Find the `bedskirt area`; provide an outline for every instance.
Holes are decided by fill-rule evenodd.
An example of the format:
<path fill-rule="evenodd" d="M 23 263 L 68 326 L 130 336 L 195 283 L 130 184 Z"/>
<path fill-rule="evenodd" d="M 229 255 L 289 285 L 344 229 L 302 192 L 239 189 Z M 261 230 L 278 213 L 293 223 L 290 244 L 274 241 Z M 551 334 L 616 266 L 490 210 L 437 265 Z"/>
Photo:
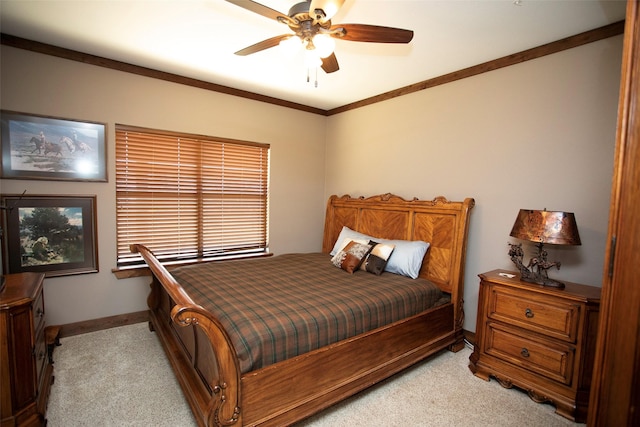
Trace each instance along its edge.
<path fill-rule="evenodd" d="M 351 274 L 331 264 L 331 255 L 321 253 L 289 254 L 257 259 L 215 262 L 187 266 L 173 269 L 171 273 L 195 302 L 216 316 L 229 334 L 239 360 L 241 373 L 246 373 L 357 335 L 414 315 L 450 301 L 449 295 L 444 293 L 434 284 L 424 279 L 414 279 L 386 272 L 379 276 L 361 270 Z"/>

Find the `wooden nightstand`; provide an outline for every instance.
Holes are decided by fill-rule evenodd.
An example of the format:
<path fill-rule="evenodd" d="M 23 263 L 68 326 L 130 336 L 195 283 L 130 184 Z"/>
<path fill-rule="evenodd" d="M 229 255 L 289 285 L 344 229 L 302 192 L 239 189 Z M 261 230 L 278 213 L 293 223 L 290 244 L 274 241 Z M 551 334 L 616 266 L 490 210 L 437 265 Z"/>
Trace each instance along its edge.
<path fill-rule="evenodd" d="M 515 386 L 525 390 L 535 402 L 552 402 L 556 407 L 556 413 L 578 422 L 584 422 L 586 418 L 594 359 L 600 300 L 600 288 L 566 282 L 563 290 L 545 287 L 520 281 L 518 273 L 502 270 L 495 270 L 481 275 L 475 349 L 470 358 L 470 370 L 477 376 L 488 381 L 492 375 L 502 386 L 509 388 Z M 514 274 L 513 278 L 501 276 L 501 274 Z"/>

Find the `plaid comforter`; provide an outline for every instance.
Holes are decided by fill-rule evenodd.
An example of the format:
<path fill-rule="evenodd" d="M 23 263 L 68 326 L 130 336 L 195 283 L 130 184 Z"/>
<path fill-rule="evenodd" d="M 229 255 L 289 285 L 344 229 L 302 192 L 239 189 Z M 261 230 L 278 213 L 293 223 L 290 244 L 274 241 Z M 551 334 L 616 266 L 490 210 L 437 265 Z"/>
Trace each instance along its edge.
<path fill-rule="evenodd" d="M 173 269 L 172 274 L 196 303 L 213 313 L 221 322 L 230 336 L 238 356 L 241 371 L 245 373 L 362 333 L 419 313 L 446 300 L 437 286 L 423 279 L 415 280 L 387 272 L 379 276 L 362 271 L 349 274 L 331 264 L 329 255 L 320 253 L 289 254 L 266 258 L 207 263 Z"/>

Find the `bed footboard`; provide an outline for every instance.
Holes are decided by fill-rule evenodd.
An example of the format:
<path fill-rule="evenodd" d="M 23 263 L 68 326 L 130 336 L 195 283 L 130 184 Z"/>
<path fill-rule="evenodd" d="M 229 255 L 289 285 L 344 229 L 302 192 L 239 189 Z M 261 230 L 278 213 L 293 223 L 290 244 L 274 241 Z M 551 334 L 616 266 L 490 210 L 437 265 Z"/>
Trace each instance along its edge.
<path fill-rule="evenodd" d="M 240 409 L 241 396 L 240 369 L 235 350 L 226 331 L 215 317 L 193 301 L 149 249 L 142 245 L 133 244 L 130 250 L 141 255 L 147 263 L 153 275 L 148 303 L 150 310 L 150 319 L 152 327 L 158 334 L 162 344 L 199 425 L 219 426 L 236 424 L 242 425 Z M 211 375 L 207 375 L 207 388 L 200 378 L 194 378 L 194 369 L 198 369 L 197 363 L 211 363 L 211 360 L 202 360 L 197 352 L 210 353 L 202 347 L 207 345 L 206 340 L 197 340 L 198 328 L 206 335 L 211 345 L 215 366 L 205 368 Z M 172 324 L 181 328 L 192 327 L 194 339 L 193 351 L 188 351 L 176 344 L 183 341 L 174 336 L 178 331 Z M 163 311 L 162 296 L 163 288 L 169 298 L 168 304 L 169 316 Z"/>

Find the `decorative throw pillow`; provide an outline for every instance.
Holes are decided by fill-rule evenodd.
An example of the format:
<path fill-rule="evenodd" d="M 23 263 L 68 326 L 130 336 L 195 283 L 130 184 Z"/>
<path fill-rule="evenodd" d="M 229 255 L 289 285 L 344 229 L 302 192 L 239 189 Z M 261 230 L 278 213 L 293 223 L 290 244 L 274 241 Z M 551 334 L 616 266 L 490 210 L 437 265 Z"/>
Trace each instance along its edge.
<path fill-rule="evenodd" d="M 330 255 L 334 256 L 351 240 L 363 240 L 366 242 L 375 238 L 353 230 L 346 226 L 343 227 L 330 254 Z"/>
<path fill-rule="evenodd" d="M 352 240 L 372 240 L 381 243 L 396 245 L 384 268 L 385 271 L 406 276 L 415 279 L 418 277 L 424 257 L 430 245 L 429 243 L 423 241 L 393 240 L 379 238 L 367 235 L 353 230 L 344 225 L 330 255 L 335 256 L 346 243 Z"/>
<path fill-rule="evenodd" d="M 334 256 L 332 257 L 331 262 L 336 266 L 346 271 L 351 274 L 360 267 L 360 265 L 371 249 L 371 245 L 361 243 L 354 241 L 350 241 L 345 247 Z"/>
<path fill-rule="evenodd" d="M 362 263 L 360 269 L 380 276 L 384 270 L 389 258 L 394 250 L 395 246 L 394 244 L 380 243 L 373 241 L 367 242 L 373 247 Z"/>

